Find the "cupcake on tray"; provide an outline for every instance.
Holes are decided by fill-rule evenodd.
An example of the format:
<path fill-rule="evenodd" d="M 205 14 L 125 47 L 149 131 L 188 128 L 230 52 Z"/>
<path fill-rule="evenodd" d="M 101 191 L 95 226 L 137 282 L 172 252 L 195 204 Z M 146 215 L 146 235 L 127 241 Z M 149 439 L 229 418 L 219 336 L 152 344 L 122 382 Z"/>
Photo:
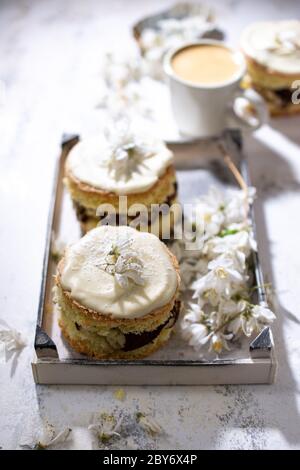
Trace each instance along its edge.
<path fill-rule="evenodd" d="M 245 79 L 245 87 L 252 87 L 262 95 L 266 101 L 272 115 L 292 115 L 300 112 L 300 104 L 291 99 L 295 91 L 299 99 L 299 93 L 296 89 L 297 87 L 299 91 L 300 69 L 300 21 L 296 20 L 290 20 L 288 21 L 272 21 L 258 22 L 250 25 L 244 32 L 242 36 L 241 45 L 243 51 L 247 62 L 248 71 L 248 75 Z M 298 80 L 298 85 L 294 83 Z"/>
<path fill-rule="evenodd" d="M 176 202 L 177 190 L 176 177 L 173 162 L 173 154 L 160 139 L 133 129 L 133 125 L 126 120 L 121 119 L 116 121 L 115 126 L 105 129 L 101 135 L 81 141 L 73 147 L 67 157 L 65 165 L 65 182 L 71 196 L 83 233 L 95 227 L 100 223 L 107 224 L 112 219 L 108 217 L 112 210 L 116 213 L 116 224 L 123 225 L 129 225 L 138 214 L 142 214 L 142 222 L 133 227 L 145 231 L 150 231 L 161 237 L 164 218 L 173 226 L 178 215 L 165 209 Z M 151 211 L 151 205 L 163 205 L 164 211 Z M 125 204 L 123 196 L 127 197 Z"/>
<path fill-rule="evenodd" d="M 176 258 L 154 234 L 140 232 L 130 227 L 101 226 L 90 231 L 75 244 L 68 248 L 58 266 L 56 278 L 56 299 L 60 312 L 59 324 L 66 339 L 76 351 L 98 359 L 107 358 L 114 359 L 118 358 L 135 359 L 149 355 L 165 344 L 170 336 L 179 314 L 180 303 L 177 299 L 180 281 L 178 264 Z"/>

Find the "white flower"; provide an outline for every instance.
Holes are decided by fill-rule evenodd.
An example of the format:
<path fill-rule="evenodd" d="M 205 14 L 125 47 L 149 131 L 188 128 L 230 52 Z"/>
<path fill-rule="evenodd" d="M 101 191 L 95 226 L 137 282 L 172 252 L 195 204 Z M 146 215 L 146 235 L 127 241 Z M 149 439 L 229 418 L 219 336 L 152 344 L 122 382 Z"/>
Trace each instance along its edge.
<path fill-rule="evenodd" d="M 126 253 L 119 256 L 115 265 L 115 278 L 119 285 L 125 289 L 129 287 L 129 281 L 131 280 L 136 284 L 142 286 L 145 284 L 145 280 L 143 276 L 143 264 L 141 260 L 133 253 Z"/>
<path fill-rule="evenodd" d="M 186 313 L 185 313 L 181 322 L 181 329 L 182 337 L 187 340 L 189 345 L 193 347 L 197 350 L 201 349 L 203 345 L 209 341 L 210 337 L 209 330 L 207 326 L 203 323 L 205 320 L 205 315 L 204 313 L 197 304 L 190 304 L 189 308 Z"/>
<path fill-rule="evenodd" d="M 72 428 L 66 428 L 60 432 L 49 441 L 48 442 L 46 445 L 47 447 L 56 445 L 62 443 L 64 443 L 68 438 L 72 430 L 70 429 Z"/>
<path fill-rule="evenodd" d="M 132 436 L 128 436 L 126 440 L 126 445 L 125 443 L 126 449 L 131 450 L 137 450 L 139 447 L 138 443 L 136 442 Z"/>
<path fill-rule="evenodd" d="M 101 419 L 99 423 L 94 423 L 88 426 L 89 430 L 96 434 L 97 438 L 102 442 L 106 442 L 110 439 L 115 436 L 120 438 L 120 429 L 123 421 L 123 417 L 120 417 L 118 421 L 111 415 L 104 414 L 101 415 Z"/>
<path fill-rule="evenodd" d="M 201 298 L 207 292 L 211 291 L 221 298 L 223 295 L 225 298 L 229 298 L 240 288 L 246 283 L 246 276 L 241 274 L 236 268 L 232 259 L 219 257 L 219 258 L 211 261 L 208 265 L 209 273 L 193 282 L 192 287 L 194 291 L 193 298 Z M 204 298 L 201 302 L 205 303 Z"/>
<path fill-rule="evenodd" d="M 195 40 L 200 38 L 214 27 L 206 13 L 200 11 L 200 13 L 187 16 L 181 19 L 165 19 L 158 22 L 157 29 L 148 28 L 143 31 L 140 38 L 140 42 L 144 57 L 149 64 L 149 70 L 152 71 L 152 76 L 158 79 L 163 79 L 163 73 L 162 60 L 165 53 L 170 49 L 181 45 L 186 42 Z"/>
<path fill-rule="evenodd" d="M 27 345 L 26 341 L 23 337 L 20 332 L 13 328 L 8 325 L 5 321 L 1 319 L 0 322 L 0 362 L 6 362 L 8 353 L 14 351 L 16 352 L 21 350 Z"/>
<path fill-rule="evenodd" d="M 240 301 L 237 305 L 237 312 L 240 312 L 240 315 L 233 319 L 228 326 L 228 330 L 232 332 L 235 336 L 241 330 L 245 335 L 249 337 L 255 332 L 261 331 L 262 326 L 272 323 L 274 321 L 275 317 L 274 313 L 266 307 L 261 305 L 253 305 L 248 302 L 244 301 Z"/>
<path fill-rule="evenodd" d="M 204 258 L 199 258 L 201 252 L 197 250 L 193 250 L 185 249 L 185 241 L 181 240 L 177 240 L 170 245 L 170 249 L 177 259 L 179 263 L 180 267 L 180 272 L 181 282 L 180 289 L 183 291 L 191 288 L 191 282 L 196 274 L 207 274 L 207 260 Z"/>
<path fill-rule="evenodd" d="M 228 192 L 224 206 L 224 216 L 225 220 L 224 224 L 227 226 L 233 223 L 239 223 L 243 222 L 247 219 L 248 215 L 248 208 L 253 202 L 256 193 L 256 189 L 252 187 L 249 187 L 246 194 L 244 190 L 235 190 Z"/>
<path fill-rule="evenodd" d="M 231 334 L 225 334 L 220 331 L 216 333 L 211 336 L 209 351 L 213 351 L 218 355 L 225 349 L 229 351 L 230 349 L 228 343 L 232 338 L 234 336 Z"/>
<path fill-rule="evenodd" d="M 98 107 L 106 109 L 107 112 L 113 116 L 125 112 L 133 119 L 137 115 L 147 118 L 153 118 L 154 109 L 152 104 L 147 96 L 142 82 L 130 82 L 120 89 L 118 93 L 113 88 L 107 88 L 101 98 L 100 102 L 98 103 Z"/>
<path fill-rule="evenodd" d="M 225 199 L 225 194 L 221 192 L 217 187 L 211 186 L 207 194 L 198 199 L 199 203 L 201 204 L 201 203 L 215 212 L 218 211 L 223 211 L 226 198 Z"/>
<path fill-rule="evenodd" d="M 68 438 L 72 430 L 71 428 L 66 428 L 57 434 L 57 435 L 47 439 L 44 443 L 39 441 L 37 443 L 29 444 L 24 444 L 20 445 L 21 448 L 29 450 L 33 450 L 46 449 L 55 446 L 55 445 L 64 443 Z"/>
<path fill-rule="evenodd" d="M 206 240 L 213 236 L 217 235 L 219 233 L 224 222 L 223 205 L 224 207 L 224 197 L 222 193 L 215 188 L 211 188 L 208 194 L 204 196 L 196 201 L 195 211 L 197 220 L 201 220 L 201 227 L 197 228 L 204 232 L 204 239 Z"/>
<path fill-rule="evenodd" d="M 249 188 L 248 192 L 237 190 L 223 194 L 214 188 L 197 202 L 197 222 L 191 223 L 191 241 L 195 236 L 195 230 L 202 235 L 204 226 L 204 236 L 200 237 L 202 245 L 200 250 L 189 250 L 183 246 L 187 239 L 182 242 L 177 242 L 173 252 L 179 257 L 183 289 L 193 291 L 193 298 L 197 299 L 197 303 L 191 304 L 181 320 L 181 332 L 184 339 L 197 351 L 209 344 L 209 351 L 214 352 L 218 355 L 225 349 L 229 350 L 229 342 L 240 333 L 249 336 L 274 320 L 275 316 L 266 306 L 256 306 L 250 303 L 249 276 L 247 261 L 253 251 L 257 250 L 256 244 L 248 215 L 249 204 L 253 202 L 255 188 Z"/>
<path fill-rule="evenodd" d="M 299 32 L 291 30 L 283 30 L 278 32 L 275 36 L 273 41 L 271 41 L 267 49 L 271 51 L 276 51 L 277 54 L 284 55 L 294 54 L 296 52 L 300 53 L 300 36 Z"/>
<path fill-rule="evenodd" d="M 124 401 L 126 397 L 126 393 L 124 389 L 122 388 L 117 389 L 114 393 L 114 396 L 117 400 L 122 401 Z"/>
<path fill-rule="evenodd" d="M 215 260 L 226 259 L 231 261 L 233 267 L 242 274 L 245 275 L 245 281 L 249 280 L 248 279 L 246 261 L 248 257 L 247 257 L 243 251 L 239 251 L 238 249 L 234 250 L 234 249 L 229 250 L 224 253 L 221 254 L 215 258 Z"/>
<path fill-rule="evenodd" d="M 232 317 L 232 321 L 227 325 L 227 330 L 233 334 L 233 335 L 237 335 L 241 330 L 248 337 L 248 328 L 247 324 L 249 317 L 249 306 L 248 308 L 249 303 L 245 300 L 241 300 L 237 302 L 231 301 L 224 302 L 220 308 L 222 308 L 223 312 L 230 315 Z"/>
<path fill-rule="evenodd" d="M 143 271 L 143 263 L 138 257 L 135 251 L 129 250 L 133 241 L 132 239 L 125 239 L 123 240 L 119 240 L 113 243 L 107 242 L 108 246 L 97 265 L 101 269 L 114 276 L 115 280 L 122 288 L 127 289 L 129 288 L 131 282 L 141 286 L 145 285 L 145 279 Z"/>
<path fill-rule="evenodd" d="M 208 270 L 212 270 L 216 271 L 221 274 L 223 273 L 218 268 L 226 268 L 227 271 L 231 276 L 233 282 L 236 277 L 236 281 L 242 277 L 240 276 L 245 274 L 245 263 L 244 265 L 245 256 L 242 252 L 233 250 L 229 250 L 221 254 L 208 262 Z M 244 279 L 248 279 L 246 275 Z"/>
<path fill-rule="evenodd" d="M 134 81 L 138 81 L 144 75 L 143 66 L 143 60 L 139 55 L 125 58 L 120 58 L 120 56 L 113 53 L 107 53 L 104 58 L 103 71 L 103 75 L 106 83 L 108 87 L 113 88 L 117 90 L 133 82 Z"/>
<path fill-rule="evenodd" d="M 184 248 L 184 244 L 180 241 L 182 240 L 175 240 L 170 247 L 170 251 L 174 254 L 177 259 L 179 263 L 183 260 L 185 251 Z"/>
<path fill-rule="evenodd" d="M 141 140 L 130 128 L 129 122 L 124 118 L 119 118 L 120 120 L 116 122 L 113 129 L 107 128 L 105 130 L 106 137 L 109 145 L 108 152 L 108 157 L 106 160 L 106 164 L 111 176 L 117 180 L 124 179 L 126 182 L 131 176 L 133 172 L 140 173 L 142 168 L 146 166 L 146 160 L 154 155 L 157 150 L 156 144 L 148 139 L 149 138 Z"/>
<path fill-rule="evenodd" d="M 246 258 L 250 255 L 251 251 L 256 251 L 256 244 L 253 238 L 253 235 L 251 231 L 242 230 L 236 233 L 231 233 L 227 235 L 219 237 L 214 237 L 209 240 L 205 246 L 203 251 L 211 260 L 220 254 L 230 252 L 239 252 L 244 254 Z"/>
<path fill-rule="evenodd" d="M 186 330 L 186 333 L 189 333 L 189 339 L 188 344 L 193 347 L 196 351 L 202 348 L 209 340 L 212 334 L 208 333 L 208 328 L 204 325 L 199 323 L 197 324 L 190 324 L 188 330 Z"/>
<path fill-rule="evenodd" d="M 262 323 L 268 324 L 273 322 L 276 318 L 275 314 L 267 307 L 263 305 L 255 305 L 252 310 L 252 314 Z"/>

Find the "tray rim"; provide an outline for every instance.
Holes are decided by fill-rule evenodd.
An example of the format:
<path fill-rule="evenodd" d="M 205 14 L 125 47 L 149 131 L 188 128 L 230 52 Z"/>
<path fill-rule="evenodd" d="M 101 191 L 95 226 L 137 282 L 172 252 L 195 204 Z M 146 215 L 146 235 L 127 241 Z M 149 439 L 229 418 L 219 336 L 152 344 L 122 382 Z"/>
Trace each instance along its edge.
<path fill-rule="evenodd" d="M 254 364 L 263 360 L 269 363 L 273 373 L 273 380 L 277 368 L 272 331 L 269 326 L 265 327 L 254 339 L 249 346 L 250 358 L 203 360 L 188 360 L 179 358 L 175 360 L 163 359 L 152 360 L 146 358 L 141 360 L 131 361 L 125 359 L 121 360 L 99 360 L 84 358 L 61 359 L 58 355 L 57 348 L 54 342 L 42 328 L 44 313 L 46 288 L 47 286 L 49 261 L 51 254 L 51 237 L 57 199 L 59 177 L 61 170 L 61 162 L 64 152 L 68 152 L 72 146 L 76 144 L 80 138 L 78 134 L 63 134 L 62 138 L 60 155 L 57 159 L 55 167 L 53 185 L 49 210 L 42 273 L 34 347 L 36 356 L 32 364 L 33 372 L 41 364 L 68 366 L 73 365 L 101 367 L 114 366 L 131 367 L 135 366 L 158 367 L 217 367 Z M 248 185 L 251 185 L 247 162 L 242 147 L 242 136 L 239 130 L 233 129 L 225 131 L 221 137 L 230 148 L 234 147 L 233 151 L 239 153 L 241 171 Z M 253 255 L 255 277 L 259 280 L 258 298 L 260 303 L 266 303 L 266 293 L 263 285 L 263 275 L 257 251 Z M 256 239 L 256 229 L 254 208 L 252 204 L 250 215 L 252 221 L 254 234 Z"/>
<path fill-rule="evenodd" d="M 169 367 L 168 364 L 151 365 L 145 369 L 144 364 L 132 364 L 128 365 L 118 364 L 97 364 L 93 368 L 91 363 L 81 364 L 72 362 L 64 363 L 54 360 L 33 360 L 32 365 L 32 370 L 35 382 L 42 384 L 99 385 L 129 386 L 146 385 L 158 386 L 173 385 L 221 385 L 230 384 L 234 385 L 241 384 L 270 384 L 274 382 L 277 369 L 276 361 L 265 358 L 252 360 L 248 358 L 237 363 L 221 364 L 204 364 L 200 367 L 192 364 L 182 365 L 178 364 L 177 367 Z M 197 374 L 194 373 L 196 366 Z"/>

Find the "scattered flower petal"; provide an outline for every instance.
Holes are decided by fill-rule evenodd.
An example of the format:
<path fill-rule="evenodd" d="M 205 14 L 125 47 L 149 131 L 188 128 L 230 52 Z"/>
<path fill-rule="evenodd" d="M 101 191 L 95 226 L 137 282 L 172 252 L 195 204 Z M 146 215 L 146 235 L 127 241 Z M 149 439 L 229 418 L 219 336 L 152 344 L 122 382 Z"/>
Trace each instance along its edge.
<path fill-rule="evenodd" d="M 20 447 L 27 450 L 44 450 L 50 447 L 54 447 L 58 444 L 63 444 L 68 438 L 72 430 L 71 428 L 66 428 L 60 432 L 55 436 L 46 440 L 45 442 L 38 441 L 37 443 L 27 444 L 21 444 Z"/>

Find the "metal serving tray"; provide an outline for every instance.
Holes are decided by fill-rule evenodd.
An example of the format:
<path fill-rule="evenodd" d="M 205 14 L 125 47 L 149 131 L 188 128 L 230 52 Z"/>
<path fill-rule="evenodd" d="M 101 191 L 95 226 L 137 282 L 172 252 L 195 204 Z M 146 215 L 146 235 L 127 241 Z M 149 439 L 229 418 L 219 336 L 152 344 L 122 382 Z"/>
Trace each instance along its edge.
<path fill-rule="evenodd" d="M 62 338 L 57 322 L 57 311 L 52 299 L 53 275 L 57 266 L 51 255 L 51 238 L 53 234 L 70 244 L 80 238 L 80 231 L 69 196 L 65 190 L 63 183 L 63 170 L 65 158 L 72 147 L 78 140 L 78 136 L 64 136 L 62 144 L 62 151 L 57 164 L 49 217 L 36 330 L 35 345 L 36 358 L 31 362 L 35 383 L 50 384 L 101 384 L 124 385 L 183 385 L 273 383 L 276 369 L 276 361 L 271 330 L 268 326 L 256 337 L 242 341 L 219 359 L 200 360 L 196 353 L 180 337 L 179 333 L 175 332 L 167 345 L 159 351 L 145 359 L 133 361 L 123 360 L 93 360 L 74 352 Z M 197 196 L 206 193 L 211 185 L 223 188 L 238 185 L 225 163 L 217 144 L 221 142 L 249 184 L 247 164 L 242 152 L 242 138 L 238 131 L 228 130 L 221 137 L 171 146 L 174 152 L 179 186 L 179 201 L 188 203 Z M 266 293 L 263 286 L 263 279 L 258 254 L 253 254 L 254 284 L 261 287 L 257 290 L 257 302 L 266 302 Z M 255 231 L 254 208 L 251 213 Z"/>

